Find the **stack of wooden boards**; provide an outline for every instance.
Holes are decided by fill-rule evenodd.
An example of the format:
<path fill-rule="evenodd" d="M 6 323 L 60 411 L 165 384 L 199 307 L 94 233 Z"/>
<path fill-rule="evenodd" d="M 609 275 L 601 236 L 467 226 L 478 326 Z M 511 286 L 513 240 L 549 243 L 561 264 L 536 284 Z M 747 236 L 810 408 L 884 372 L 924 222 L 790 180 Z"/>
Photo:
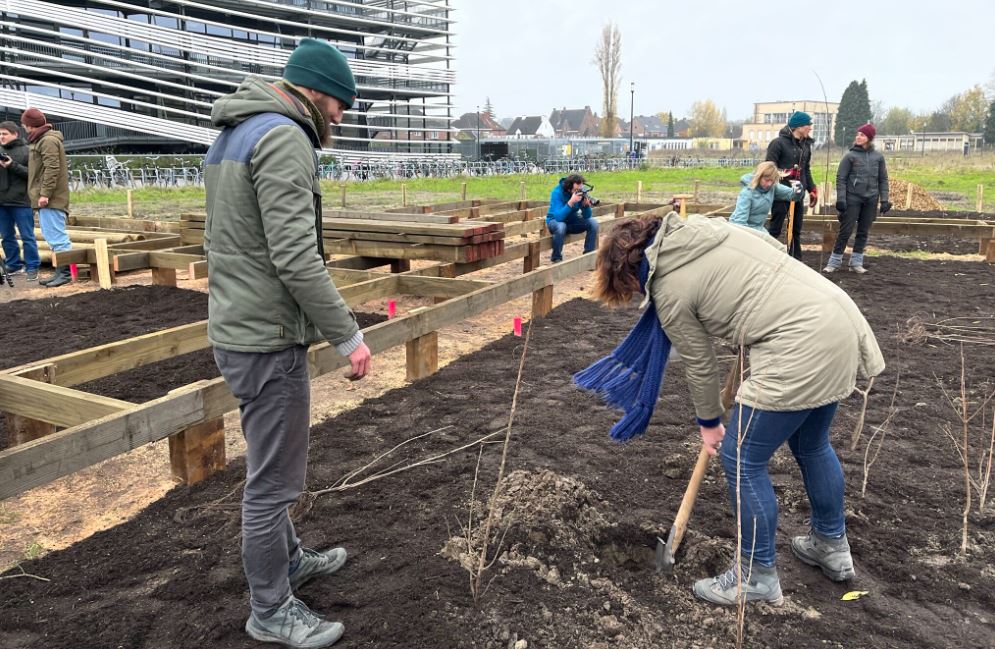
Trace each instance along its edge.
<path fill-rule="evenodd" d="M 444 262 L 474 262 L 504 254 L 504 227 L 501 223 L 467 220 L 459 221 L 457 216 L 424 214 L 343 212 L 330 218 L 323 219 L 322 232 L 327 253 L 346 254 L 395 259 L 423 259 Z"/>
<path fill-rule="evenodd" d="M 202 245 L 204 241 L 204 229 L 206 218 L 206 213 L 182 213 L 180 216 L 180 239 L 181 245 Z"/>

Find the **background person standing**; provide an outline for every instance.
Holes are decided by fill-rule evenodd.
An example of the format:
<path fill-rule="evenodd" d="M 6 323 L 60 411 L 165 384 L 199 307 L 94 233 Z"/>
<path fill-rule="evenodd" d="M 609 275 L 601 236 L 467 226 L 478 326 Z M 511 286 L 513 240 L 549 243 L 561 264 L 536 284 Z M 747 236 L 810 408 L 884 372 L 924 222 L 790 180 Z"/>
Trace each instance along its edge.
<path fill-rule="evenodd" d="M 836 208 L 840 225 L 833 251 L 823 272 L 831 273 L 841 269 L 844 251 L 856 225 L 856 234 L 850 259 L 850 270 L 861 274 L 866 272 L 863 262 L 863 255 L 871 226 L 876 218 L 879 200 L 881 214 L 885 214 L 892 208 L 889 199 L 889 180 L 884 156 L 872 145 L 877 131 L 872 124 L 865 124 L 857 129 L 853 146 L 841 159 L 837 175 L 837 197 Z"/>
<path fill-rule="evenodd" d="M 13 121 L 0 122 L 0 233 L 5 260 L 6 272 L 13 274 L 25 270 L 27 281 L 37 281 L 40 262 L 34 230 L 34 217 L 27 191 L 29 153 L 27 144 L 21 139 L 19 127 Z M 17 236 L 19 231 L 23 248 L 23 262 Z"/>
<path fill-rule="evenodd" d="M 791 115 L 787 124 L 779 133 L 778 137 L 771 141 L 767 148 L 766 160 L 774 162 L 784 175 L 780 183 L 790 187 L 793 181 L 799 182 L 809 195 L 809 206 L 813 208 L 816 204 L 818 195 L 817 188 L 812 178 L 810 166 L 813 140 L 810 136 L 812 128 L 812 117 L 803 111 L 797 111 Z M 805 206 L 803 196 L 795 199 L 795 208 L 792 231 L 792 244 L 787 252 L 798 260 L 802 259 L 801 236 Z M 771 216 L 768 233 L 778 239 L 789 213 L 789 201 L 775 200 L 771 208 Z"/>
<path fill-rule="evenodd" d="M 68 181 L 68 169 L 62 134 L 49 124 L 45 115 L 38 108 L 29 108 L 22 114 L 21 122 L 28 134 L 29 150 L 28 177 L 28 194 L 32 207 L 37 209 L 41 231 L 53 252 L 71 251 L 72 246 L 66 228 L 66 221 L 70 200 Z M 69 264 L 56 267 L 53 274 L 39 283 L 51 288 L 68 284 L 72 281 Z"/>

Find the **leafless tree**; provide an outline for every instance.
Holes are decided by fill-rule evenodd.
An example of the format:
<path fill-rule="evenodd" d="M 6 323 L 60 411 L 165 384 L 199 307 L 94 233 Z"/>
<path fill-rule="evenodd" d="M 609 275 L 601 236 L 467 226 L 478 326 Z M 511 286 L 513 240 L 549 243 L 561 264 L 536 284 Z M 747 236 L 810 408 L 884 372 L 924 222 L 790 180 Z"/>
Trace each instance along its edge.
<path fill-rule="evenodd" d="M 603 96 L 603 116 L 600 129 L 602 137 L 610 137 L 614 135 L 617 116 L 618 90 L 621 68 L 621 34 L 616 24 L 610 22 L 603 27 L 601 37 L 596 49 L 593 63 L 597 66 L 602 80 Z"/>

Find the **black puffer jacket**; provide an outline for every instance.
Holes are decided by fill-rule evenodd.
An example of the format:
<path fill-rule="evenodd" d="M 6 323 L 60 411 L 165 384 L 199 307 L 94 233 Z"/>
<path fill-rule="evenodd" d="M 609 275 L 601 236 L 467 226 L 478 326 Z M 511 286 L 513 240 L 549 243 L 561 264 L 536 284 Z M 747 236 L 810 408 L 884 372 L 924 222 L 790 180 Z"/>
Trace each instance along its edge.
<path fill-rule="evenodd" d="M 855 145 L 842 157 L 838 170 L 836 184 L 838 201 L 846 201 L 848 195 L 870 200 L 878 196 L 882 203 L 889 201 L 889 180 L 884 156 L 871 145 L 868 149 Z"/>
<path fill-rule="evenodd" d="M 781 171 L 791 171 L 797 165 L 799 171 L 796 179 L 801 181 L 806 191 L 810 192 L 816 188 L 811 173 L 810 163 L 811 163 L 813 139 L 809 137 L 799 140 L 795 139 L 791 133 L 791 129 L 786 126 L 780 130 L 777 138 L 771 141 L 767 149 L 766 160 L 774 162 Z M 783 178 L 781 183 L 789 187 L 791 178 Z"/>
<path fill-rule="evenodd" d="M 10 156 L 13 162 L 10 166 L 5 168 L 0 165 L 0 206 L 31 206 L 27 193 L 28 163 L 28 146 L 22 139 L 18 138 L 5 145 L 0 145 L 0 152 Z"/>

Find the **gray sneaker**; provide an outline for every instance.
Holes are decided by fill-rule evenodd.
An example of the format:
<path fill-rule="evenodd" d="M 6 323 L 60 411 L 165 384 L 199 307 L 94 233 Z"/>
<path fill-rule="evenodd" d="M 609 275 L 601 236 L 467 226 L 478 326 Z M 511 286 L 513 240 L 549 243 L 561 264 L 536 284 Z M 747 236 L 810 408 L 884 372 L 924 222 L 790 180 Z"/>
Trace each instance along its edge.
<path fill-rule="evenodd" d="M 833 273 L 839 270 L 839 267 L 836 267 L 828 265 L 822 269 L 822 272 L 828 274 Z"/>
<path fill-rule="evenodd" d="M 346 563 L 347 555 L 345 548 L 334 548 L 321 552 L 306 548 L 302 548 L 302 555 L 297 565 L 291 567 L 289 578 L 291 589 L 296 590 L 315 577 L 331 575 L 339 570 Z"/>
<path fill-rule="evenodd" d="M 301 601 L 292 595 L 271 615 L 264 619 L 258 619 L 254 612 L 246 622 L 245 629 L 249 636 L 258 641 L 276 643 L 295 649 L 316 649 L 330 646 L 339 640 L 344 633 L 344 626 L 340 623 L 326 620 L 312 611 Z"/>
<path fill-rule="evenodd" d="M 865 267 L 861 265 L 856 265 L 858 266 L 851 266 L 849 271 L 859 274 L 865 274 L 867 271 Z"/>
<path fill-rule="evenodd" d="M 764 601 L 776 606 L 783 603 L 783 597 L 776 568 L 768 568 L 754 564 L 751 572 L 749 567 L 743 566 L 744 583 L 742 591 L 747 601 Z M 725 572 L 715 577 L 698 580 L 693 587 L 694 593 L 700 598 L 719 605 L 732 606 L 738 603 L 738 577 L 736 567 L 734 566 Z M 746 575 L 750 576 L 749 583 L 744 582 Z"/>
<path fill-rule="evenodd" d="M 791 548 L 794 554 L 802 561 L 808 565 L 820 568 L 824 574 L 832 580 L 839 582 L 851 580 L 855 577 L 855 572 L 849 544 L 845 533 L 840 539 L 830 539 L 819 534 L 813 530 L 807 535 L 793 537 L 791 541 Z"/>
<path fill-rule="evenodd" d="M 26 277 L 27 281 L 37 281 L 39 276 L 37 268 L 32 270 L 26 270 Z"/>

